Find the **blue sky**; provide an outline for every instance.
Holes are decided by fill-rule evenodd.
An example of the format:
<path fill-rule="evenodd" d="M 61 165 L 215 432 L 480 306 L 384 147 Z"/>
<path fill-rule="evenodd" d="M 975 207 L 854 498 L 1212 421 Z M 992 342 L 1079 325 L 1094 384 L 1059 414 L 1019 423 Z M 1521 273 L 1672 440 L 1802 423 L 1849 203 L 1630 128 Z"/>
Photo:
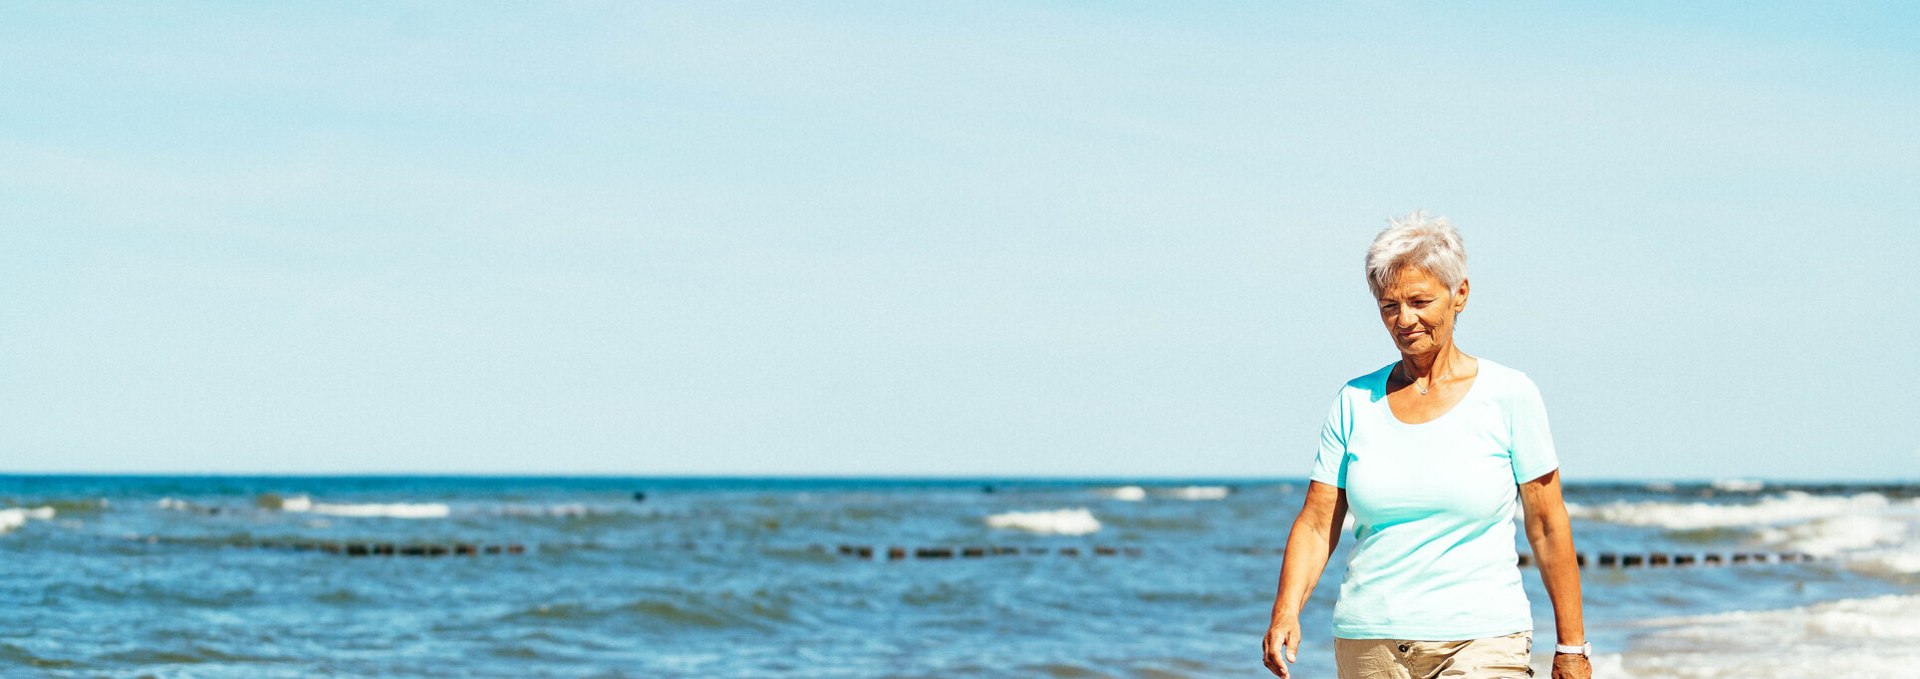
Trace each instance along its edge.
<path fill-rule="evenodd" d="M 1360 256 L 1386 216 L 1423 207 L 1452 217 L 1466 235 L 1475 294 L 1459 335 L 1463 349 L 1527 371 L 1543 388 L 1569 478 L 1920 478 L 1920 368 L 1910 348 L 1920 325 L 1907 299 L 1920 244 L 1911 198 L 1920 181 L 1920 12 L 1907 5 L 1370 3 L 1317 7 L 1114 3 L 940 4 L 11 3 L 0 11 L 0 376 L 0 467 L 15 471 L 834 474 L 1305 475 L 1324 411 L 1339 383 L 1396 358 L 1365 293 Z"/>

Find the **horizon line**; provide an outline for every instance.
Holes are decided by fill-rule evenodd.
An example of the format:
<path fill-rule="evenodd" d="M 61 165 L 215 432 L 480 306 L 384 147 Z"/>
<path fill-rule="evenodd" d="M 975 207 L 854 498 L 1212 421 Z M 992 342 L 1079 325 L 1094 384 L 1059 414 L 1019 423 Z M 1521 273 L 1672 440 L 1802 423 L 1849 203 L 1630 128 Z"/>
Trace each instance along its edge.
<path fill-rule="evenodd" d="M 934 474 L 836 473 L 684 473 L 584 472 L 439 472 L 417 471 L 356 472 L 292 472 L 92 471 L 0 471 L 0 478 L 70 477 L 83 478 L 135 477 L 156 478 L 371 478 L 576 479 L 729 480 L 831 481 L 840 480 L 975 482 L 980 481 L 1170 482 L 1201 481 L 1258 483 L 1308 483 L 1307 476 L 1216 475 Z M 1722 482 L 1756 481 L 1765 484 L 1917 484 L 1920 478 L 1788 478 L 1732 475 L 1717 477 L 1595 477 L 1574 479 L 1568 484 L 1712 484 Z"/>

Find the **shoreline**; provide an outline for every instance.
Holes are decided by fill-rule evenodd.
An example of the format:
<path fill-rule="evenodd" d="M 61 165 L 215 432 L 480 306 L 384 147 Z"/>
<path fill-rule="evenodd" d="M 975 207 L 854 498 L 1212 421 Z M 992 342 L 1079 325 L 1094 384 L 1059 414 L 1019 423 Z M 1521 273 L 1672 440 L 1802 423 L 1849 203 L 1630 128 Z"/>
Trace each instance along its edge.
<path fill-rule="evenodd" d="M 1616 653 L 1595 653 L 1595 675 L 1618 679 L 1660 679 L 1679 676 L 1688 679 L 1798 679 L 1817 676 L 1838 677 L 1899 676 L 1920 664 L 1920 601 L 1920 592 L 1833 600 L 1787 608 L 1659 618 L 1624 625 L 1625 645 Z M 1534 659 L 1537 672 L 1551 666 L 1551 657 Z"/>

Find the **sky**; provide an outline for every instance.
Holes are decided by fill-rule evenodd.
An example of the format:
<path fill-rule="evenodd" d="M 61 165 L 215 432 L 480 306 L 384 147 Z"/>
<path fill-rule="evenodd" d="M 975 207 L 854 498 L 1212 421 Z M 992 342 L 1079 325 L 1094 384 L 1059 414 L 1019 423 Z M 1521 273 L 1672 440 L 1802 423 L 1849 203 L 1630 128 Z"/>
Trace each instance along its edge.
<path fill-rule="evenodd" d="M 1544 393 L 1567 479 L 1920 479 L 1920 312 L 1911 291 L 1919 258 L 1920 10 L 1910 3 L 374 3 L 11 3 L 0 10 L 0 472 L 1140 476 L 1304 477 L 1338 385 L 1398 358 L 1363 283 L 1362 254 L 1387 217 L 1423 208 L 1450 217 L 1465 236 L 1473 294 L 1457 335 L 1462 350 L 1528 372 Z"/>

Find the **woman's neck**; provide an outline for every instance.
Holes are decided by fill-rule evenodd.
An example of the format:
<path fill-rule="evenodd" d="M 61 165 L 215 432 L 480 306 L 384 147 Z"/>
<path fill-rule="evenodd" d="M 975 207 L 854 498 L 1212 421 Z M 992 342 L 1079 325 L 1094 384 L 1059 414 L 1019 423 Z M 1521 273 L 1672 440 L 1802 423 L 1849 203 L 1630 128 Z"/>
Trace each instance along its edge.
<path fill-rule="evenodd" d="M 1403 354 L 1401 370 L 1406 378 L 1412 381 L 1424 378 L 1431 385 L 1437 377 L 1441 379 L 1455 375 L 1458 366 L 1464 361 L 1465 354 L 1449 343 L 1433 353 L 1422 355 L 1413 355 Z"/>

